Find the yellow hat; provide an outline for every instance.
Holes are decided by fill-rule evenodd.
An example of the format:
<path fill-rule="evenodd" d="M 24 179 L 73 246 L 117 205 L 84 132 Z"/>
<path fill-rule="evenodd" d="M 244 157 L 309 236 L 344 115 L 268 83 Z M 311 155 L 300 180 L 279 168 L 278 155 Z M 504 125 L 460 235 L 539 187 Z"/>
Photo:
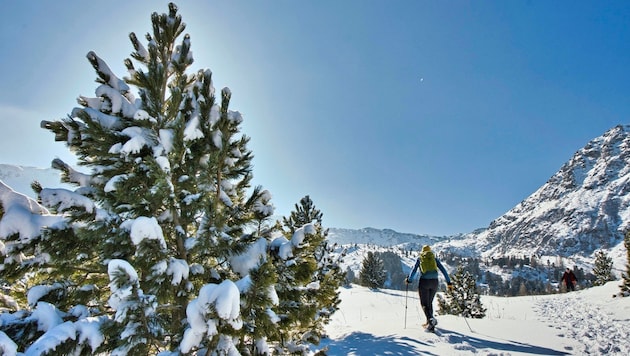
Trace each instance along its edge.
<path fill-rule="evenodd" d="M 424 245 L 422 249 L 423 252 L 426 252 L 431 250 L 430 246 L 428 245 Z"/>

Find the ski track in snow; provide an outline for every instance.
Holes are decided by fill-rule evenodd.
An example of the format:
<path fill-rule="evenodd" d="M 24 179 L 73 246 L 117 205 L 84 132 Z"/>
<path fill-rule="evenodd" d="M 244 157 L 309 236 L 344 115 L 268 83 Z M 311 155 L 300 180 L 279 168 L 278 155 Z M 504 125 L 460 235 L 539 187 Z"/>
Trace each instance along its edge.
<path fill-rule="evenodd" d="M 576 350 L 566 350 L 572 353 L 579 354 L 601 354 L 630 355 L 630 347 L 628 343 L 630 336 L 630 324 L 625 320 L 619 320 L 611 313 L 604 312 L 602 308 L 591 302 L 575 292 L 570 292 L 561 297 L 540 299 L 535 303 L 535 310 L 543 320 L 549 322 L 549 326 L 557 330 L 558 336 L 570 338 L 580 341 L 582 349 Z"/>

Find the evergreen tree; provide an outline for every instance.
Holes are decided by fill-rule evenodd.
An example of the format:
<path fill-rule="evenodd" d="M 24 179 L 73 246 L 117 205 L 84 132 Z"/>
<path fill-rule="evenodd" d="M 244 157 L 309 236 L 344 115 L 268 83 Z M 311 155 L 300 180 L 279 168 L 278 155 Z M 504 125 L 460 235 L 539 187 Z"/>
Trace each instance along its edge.
<path fill-rule="evenodd" d="M 625 232 L 624 241 L 624 246 L 626 249 L 626 254 L 627 258 L 626 265 L 626 271 L 622 278 L 622 284 L 620 285 L 621 295 L 626 296 L 630 296 L 630 230 Z"/>
<path fill-rule="evenodd" d="M 445 298 L 439 294 L 437 295 L 439 311 L 440 314 L 444 314 L 461 315 L 465 317 L 476 318 L 484 318 L 486 310 L 481 303 L 474 277 L 460 265 L 457 269 L 455 274 L 451 278 L 453 288 L 446 291 Z"/>
<path fill-rule="evenodd" d="M 595 253 L 595 259 L 594 264 L 593 273 L 595 277 L 594 285 L 597 286 L 603 285 L 609 281 L 616 280 L 612 272 L 613 262 L 612 258 L 607 255 L 603 250 L 600 250 Z"/>
<path fill-rule="evenodd" d="M 405 285 L 404 281 L 407 276 L 402 269 L 402 263 L 400 255 L 396 253 L 389 251 L 383 252 L 376 252 L 377 257 L 383 261 L 384 269 L 386 274 L 386 278 L 385 287 L 392 289 L 405 290 Z"/>
<path fill-rule="evenodd" d="M 27 288 L 12 290 L 24 310 L 49 307 L 58 310 L 66 329 L 71 322 L 76 333 L 56 342 L 55 354 L 155 354 L 169 350 L 182 353 L 223 354 L 251 350 L 254 343 L 265 349 L 262 328 L 269 329 L 274 321 L 272 314 L 260 313 L 273 307 L 275 271 L 266 261 L 267 241 L 261 234 L 260 223 L 273 214 L 268 193 L 259 187 L 252 189 L 252 153 L 247 146 L 249 138 L 240 134 L 241 114 L 228 108 L 232 93 L 225 87 L 216 98 L 210 69 L 189 73 L 192 62 L 191 41 L 175 5 L 170 3 L 168 14 L 152 14 L 152 33 L 146 35 L 146 46 L 131 32 L 130 38 L 134 51 L 125 63 L 130 75 L 122 81 L 93 51 L 86 56 L 97 74 L 96 98 L 79 97 L 79 104 L 65 120 L 41 122 L 43 127 L 53 132 L 57 141 L 64 141 L 89 173 L 78 172 L 60 160 L 53 161 L 53 167 L 62 170 L 64 181 L 78 186 L 77 190 L 47 189 L 34 185 L 42 203 L 52 212 L 43 234 L 34 236 L 18 232 L 8 238 L 13 241 L 2 259 L 3 278 L 17 286 L 21 280 Z M 24 350 L 50 336 L 48 330 L 38 330 L 29 313 L 22 313 L 15 323 L 1 325 L 2 329 Z M 42 207 L 30 212 L 40 217 L 49 212 Z"/>
<path fill-rule="evenodd" d="M 349 267 L 347 267 L 345 274 L 345 279 L 344 286 L 349 286 L 353 283 L 356 283 L 356 276 L 353 270 Z"/>
<path fill-rule="evenodd" d="M 362 267 L 360 271 L 360 284 L 369 288 L 377 289 L 382 288 L 386 280 L 387 276 L 384 268 L 384 264 L 382 260 L 378 256 L 378 255 L 370 251 L 365 258 L 362 263 Z"/>
<path fill-rule="evenodd" d="M 343 254 L 334 253 L 335 246 L 330 246 L 327 240 L 328 230 L 322 227 L 322 212 L 317 209 L 309 196 L 305 196 L 287 218 L 283 218 L 284 243 L 292 246 L 291 256 L 282 256 L 278 248 L 276 256 L 286 258 L 276 258 L 279 282 L 276 287 L 279 300 L 278 312 L 280 319 L 278 329 L 280 336 L 279 353 L 307 353 L 311 344 L 319 344 L 325 326 L 340 303 L 338 288 L 344 283 L 345 275 L 341 269 Z"/>
<path fill-rule="evenodd" d="M 525 282 L 526 281 L 522 281 L 519 287 L 518 295 L 521 296 L 525 296 L 529 294 L 527 286 Z"/>

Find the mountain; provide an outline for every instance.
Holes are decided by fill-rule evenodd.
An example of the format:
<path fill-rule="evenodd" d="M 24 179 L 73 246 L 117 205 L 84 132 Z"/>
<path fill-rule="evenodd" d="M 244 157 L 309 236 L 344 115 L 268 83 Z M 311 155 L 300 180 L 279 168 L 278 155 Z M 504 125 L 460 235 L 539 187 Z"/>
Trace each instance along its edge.
<path fill-rule="evenodd" d="M 409 255 L 403 251 L 416 251 L 424 244 L 431 244 L 439 251 L 448 256 L 471 257 L 484 261 L 502 260 L 513 257 L 520 258 L 528 265 L 532 257 L 542 264 L 537 270 L 519 262 L 521 270 L 516 270 L 513 264 L 506 269 L 503 263 L 486 262 L 480 266 L 481 274 L 490 271 L 506 280 L 516 277 L 553 283 L 557 278 L 557 272 L 561 265 L 582 268 L 586 274 L 592 270 L 595 250 L 604 250 L 613 260 L 613 270 L 618 277 L 626 268 L 627 259 L 623 241 L 624 231 L 630 227 L 630 126 L 619 125 L 592 140 L 574 154 L 542 187 L 506 213 L 492 221 L 488 227 L 464 234 L 444 237 L 400 233 L 390 230 L 365 229 L 353 230 L 331 228 L 329 236 L 332 241 L 347 246 L 346 267 L 356 272 L 360 269 L 362 260 L 368 251 L 379 252 L 389 251 L 398 252 L 407 268 L 414 262 L 413 254 Z M 555 272 L 546 266 L 555 266 Z M 458 259 L 451 259 L 455 263 L 460 263 Z"/>
<path fill-rule="evenodd" d="M 36 198 L 36 195 L 31 188 L 31 184 L 33 181 L 37 181 L 41 183 L 43 187 L 51 188 L 54 187 L 69 187 L 68 185 L 62 184 L 60 182 L 61 173 L 58 171 L 51 168 L 42 168 L 28 167 L 5 164 L 0 164 L 0 180 L 16 191 L 32 198 Z"/>
<path fill-rule="evenodd" d="M 379 246 L 391 246 L 405 244 L 420 244 L 421 247 L 424 244 L 433 244 L 443 239 L 440 237 L 425 235 L 420 235 L 408 233 L 402 233 L 389 229 L 377 229 L 369 228 L 357 229 L 330 228 L 328 237 L 331 241 L 339 244 L 346 245 L 358 243 L 363 244 L 369 244 Z"/>
<path fill-rule="evenodd" d="M 487 229 L 469 234 L 466 239 L 482 257 L 517 256 L 560 256 L 564 257 L 577 256 L 584 258 L 592 255 L 598 249 L 607 250 L 616 255 L 626 253 L 621 249 L 624 233 L 630 223 L 630 126 L 619 125 L 587 143 L 585 147 L 579 150 L 546 183 L 530 196 L 503 215 L 492 221 Z"/>

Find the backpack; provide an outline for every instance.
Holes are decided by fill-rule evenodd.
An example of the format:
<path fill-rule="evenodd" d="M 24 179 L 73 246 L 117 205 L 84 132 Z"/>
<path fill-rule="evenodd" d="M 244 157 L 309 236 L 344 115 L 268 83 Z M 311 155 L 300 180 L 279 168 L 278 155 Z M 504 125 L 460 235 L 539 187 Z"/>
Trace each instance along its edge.
<path fill-rule="evenodd" d="M 420 267 L 423 274 L 430 271 L 437 271 L 438 268 L 434 253 L 431 251 L 426 251 L 421 253 L 420 258 L 421 262 Z"/>

